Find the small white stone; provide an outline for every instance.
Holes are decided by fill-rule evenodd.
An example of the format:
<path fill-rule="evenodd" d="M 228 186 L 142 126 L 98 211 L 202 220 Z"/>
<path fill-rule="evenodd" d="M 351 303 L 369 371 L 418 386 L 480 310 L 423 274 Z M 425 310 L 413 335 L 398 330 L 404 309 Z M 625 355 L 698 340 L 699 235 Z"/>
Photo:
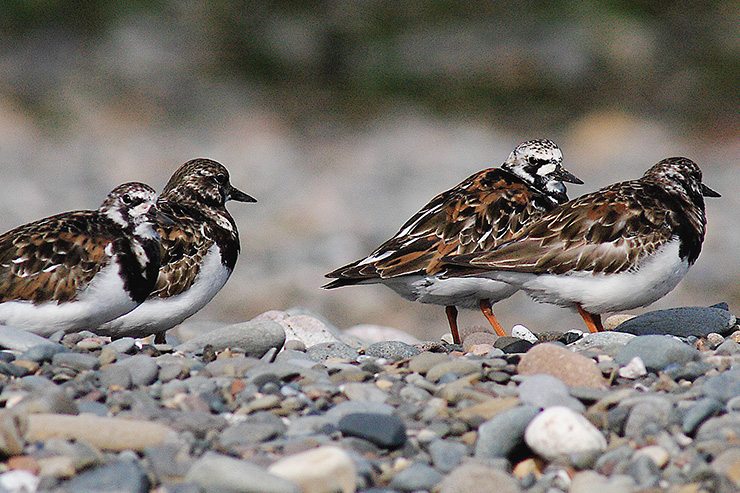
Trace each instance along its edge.
<path fill-rule="evenodd" d="M 1 489 L 10 493 L 34 493 L 37 491 L 40 479 L 28 471 L 22 470 L 15 470 L 0 474 L 0 489 Z"/>
<path fill-rule="evenodd" d="M 289 480 L 299 485 L 303 493 L 353 493 L 356 489 L 357 473 L 353 461 L 345 451 L 337 447 L 331 446 L 324 446 L 315 449 L 282 458 L 270 466 L 268 470 L 273 474 Z"/>
<path fill-rule="evenodd" d="M 446 343 L 449 344 L 453 344 L 453 339 L 451 333 L 447 332 L 449 333 L 446 333 L 440 337 L 441 341 Z"/>
<path fill-rule="evenodd" d="M 568 408 L 560 406 L 555 406 L 546 409 L 534 418 L 527 427 L 525 433 L 525 441 L 530 448 L 543 458 L 550 460 L 563 456 L 568 456 L 572 454 L 606 450 L 607 442 L 603 435 L 584 417 Z"/>
<path fill-rule="evenodd" d="M 637 357 L 632 358 L 628 364 L 620 368 L 618 372 L 619 376 L 624 378 L 631 379 L 635 379 L 648 374 L 644 363 L 640 357 L 636 356 Z"/>
<path fill-rule="evenodd" d="M 518 324 L 512 328 L 511 335 L 518 338 L 525 340 L 534 344 L 534 343 L 538 342 L 538 338 L 526 327 L 522 325 Z"/>

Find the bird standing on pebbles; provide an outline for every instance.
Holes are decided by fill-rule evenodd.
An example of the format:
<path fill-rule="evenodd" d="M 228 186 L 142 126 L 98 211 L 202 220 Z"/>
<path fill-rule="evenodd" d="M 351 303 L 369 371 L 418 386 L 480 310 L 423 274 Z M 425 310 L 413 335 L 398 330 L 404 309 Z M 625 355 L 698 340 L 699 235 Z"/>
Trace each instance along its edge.
<path fill-rule="evenodd" d="M 153 225 L 161 216 L 155 204 L 156 192 L 145 184 L 132 182 L 121 185 L 111 191 L 99 209 L 63 213 L 18 227 L 0 236 L 0 323 L 47 336 L 59 330 L 70 332 L 91 328 L 131 311 L 144 301 L 154 287 L 160 263 L 159 237 Z"/>
<path fill-rule="evenodd" d="M 158 201 L 158 207 L 174 220 L 174 224 L 157 224 L 163 250 L 162 263 L 155 287 L 144 303 L 132 312 L 102 325 L 94 331 L 100 334 L 115 337 L 129 336 L 142 337 L 154 334 L 156 342 L 164 342 L 164 332 L 180 323 L 204 307 L 222 288 L 232 273 L 240 250 L 239 238 L 236 223 L 225 207 L 226 201 L 257 202 L 254 198 L 230 185 L 228 170 L 218 162 L 201 158 L 186 162 L 172 176 L 162 192 Z"/>
<path fill-rule="evenodd" d="M 459 277 L 460 269 L 442 262 L 444 256 L 490 250 L 510 237 L 545 212 L 568 200 L 563 182 L 582 184 L 582 181 L 562 167 L 562 151 L 551 140 L 531 140 L 518 145 L 499 168 L 488 168 L 471 176 L 453 188 L 438 195 L 406 222 L 396 234 L 377 248 L 368 256 L 329 273 L 326 277 L 336 279 L 323 287 L 329 289 L 347 285 L 380 283 L 389 287 L 408 300 L 444 305 L 454 343 L 460 343 L 457 322 L 457 307 L 480 309 L 498 335 L 506 334 L 492 312 L 492 304 L 512 295 L 517 289 L 505 283 L 483 277 Z"/>
<path fill-rule="evenodd" d="M 681 156 L 661 160 L 639 179 L 614 184 L 561 205 L 542 216 L 540 220 L 520 230 L 508 241 L 491 250 L 448 257 L 444 260 L 471 270 L 470 275 L 503 281 L 525 291 L 538 301 L 577 309 L 591 333 L 603 330 L 600 314 L 646 306 L 667 294 L 678 284 L 699 256 L 705 233 L 706 222 L 704 197 L 720 197 L 718 193 L 703 184 L 701 169 L 692 161 Z"/>

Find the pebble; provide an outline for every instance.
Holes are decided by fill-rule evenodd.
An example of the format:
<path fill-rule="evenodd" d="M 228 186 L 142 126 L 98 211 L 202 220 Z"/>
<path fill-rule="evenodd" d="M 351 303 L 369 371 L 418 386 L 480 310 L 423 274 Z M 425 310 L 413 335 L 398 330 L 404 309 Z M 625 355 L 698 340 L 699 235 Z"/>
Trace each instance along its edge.
<path fill-rule="evenodd" d="M 76 371 L 95 370 L 99 365 L 98 358 L 90 354 L 70 352 L 59 352 L 52 357 L 52 365 L 70 368 Z"/>
<path fill-rule="evenodd" d="M 460 464 L 468 452 L 468 448 L 465 444 L 437 439 L 430 444 L 428 450 L 433 464 L 436 469 L 444 473 L 448 473 Z"/>
<path fill-rule="evenodd" d="M 58 344 L 45 343 L 34 346 L 30 348 L 20 355 L 19 359 L 38 362 L 39 363 L 46 361 L 51 361 L 55 354 L 70 351 L 65 347 Z"/>
<path fill-rule="evenodd" d="M 494 344 L 494 347 L 499 349 L 508 354 L 526 353 L 533 347 L 533 343 L 517 337 L 503 336 L 498 338 Z"/>
<path fill-rule="evenodd" d="M 62 491 L 73 493 L 145 493 L 149 492 L 150 483 L 146 474 L 136 462 L 125 460 L 119 460 L 83 472 L 61 485 Z"/>
<path fill-rule="evenodd" d="M 281 349 L 286 339 L 285 332 L 280 324 L 269 320 L 262 321 L 251 321 L 225 326 L 200 335 L 176 347 L 177 352 L 193 352 L 201 350 L 207 345 L 212 346 L 215 351 L 219 351 L 229 348 L 241 348 L 247 356 L 260 358 L 272 348 Z"/>
<path fill-rule="evenodd" d="M 505 472 L 487 466 L 482 464 L 470 463 L 466 463 L 455 469 L 440 482 L 438 487 L 439 493 L 489 493 L 494 490 L 497 493 L 522 493 L 517 480 Z"/>
<path fill-rule="evenodd" d="M 621 493 L 632 492 L 637 488 L 635 482 L 630 476 L 617 474 L 606 477 L 594 471 L 582 471 L 575 474 L 572 480 L 569 493 Z"/>
<path fill-rule="evenodd" d="M 582 414 L 586 407 L 578 400 L 570 396 L 568 388 L 562 381 L 550 375 L 538 374 L 525 377 L 523 381 L 518 387 L 519 397 L 524 404 L 529 404 L 536 407 L 545 408 L 556 406 L 564 406 Z"/>
<path fill-rule="evenodd" d="M 702 388 L 705 395 L 716 399 L 723 402 L 727 402 L 732 398 L 740 395 L 740 367 L 738 369 L 727 371 L 707 379 Z"/>
<path fill-rule="evenodd" d="M 116 352 L 116 353 L 125 354 L 132 352 L 136 347 L 135 343 L 135 339 L 131 337 L 124 337 L 113 341 L 107 344 L 106 347 Z"/>
<path fill-rule="evenodd" d="M 297 484 L 267 471 L 256 464 L 215 453 L 209 452 L 195 462 L 185 477 L 186 481 L 194 483 L 204 491 L 224 493 L 299 493 L 300 489 Z"/>
<path fill-rule="evenodd" d="M 706 398 L 698 401 L 684 414 L 682 422 L 682 429 L 685 434 L 693 434 L 696 428 L 708 418 L 720 412 L 723 408 L 722 402 L 712 398 Z"/>
<path fill-rule="evenodd" d="M 380 447 L 390 449 L 395 449 L 400 447 L 405 444 L 407 439 L 405 423 L 395 415 L 391 415 L 374 413 L 353 413 L 345 416 L 340 419 L 338 425 L 339 430 L 345 435 L 357 437 L 365 439 Z"/>
<path fill-rule="evenodd" d="M 580 339 L 575 342 L 568 345 L 571 350 L 578 352 L 591 352 L 610 356 L 614 357 L 619 350 L 628 342 L 637 336 L 626 333 L 605 331 L 605 332 L 590 333 L 586 334 Z"/>
<path fill-rule="evenodd" d="M 306 353 L 309 358 L 315 361 L 323 362 L 329 359 L 339 359 L 343 360 L 354 361 L 358 358 L 359 354 L 355 349 L 342 342 L 324 342 L 313 345 L 307 348 Z"/>
<path fill-rule="evenodd" d="M 291 481 L 299 486 L 302 493 L 352 493 L 356 491 L 357 473 L 354 463 L 348 453 L 340 448 L 332 446 L 324 446 L 316 449 L 285 457 L 272 464 L 268 470 L 272 474 Z"/>
<path fill-rule="evenodd" d="M 159 368 L 155 361 L 152 357 L 145 355 L 136 355 L 131 357 L 121 360 L 107 367 L 109 372 L 118 372 L 122 370 L 127 370 L 130 376 L 131 384 L 135 386 L 145 386 L 153 383 L 157 379 Z"/>
<path fill-rule="evenodd" d="M 530 422 L 538 415 L 539 409 L 533 406 L 519 406 L 503 412 L 495 416 L 478 427 L 478 438 L 475 448 L 475 457 L 485 459 L 506 457 L 519 445 L 523 442 L 525 431 Z"/>
<path fill-rule="evenodd" d="M 52 345 L 58 347 L 59 345 L 52 342 L 45 338 L 30 332 L 9 326 L 0 324 L 0 347 L 18 351 L 26 351 L 38 345 Z"/>
<path fill-rule="evenodd" d="M 37 491 L 40 481 L 38 477 L 29 471 L 21 470 L 14 470 L 0 474 L 0 492 L 5 493 L 33 493 Z"/>
<path fill-rule="evenodd" d="M 736 489 L 740 489 L 740 448 L 736 447 L 732 447 L 722 452 L 712 461 L 711 466 L 712 470 L 721 475 L 726 477 Z"/>
<path fill-rule="evenodd" d="M 591 359 L 573 352 L 562 346 L 551 343 L 538 344 L 522 357 L 517 367 L 519 374 L 524 375 L 545 374 L 554 376 L 569 386 L 580 387 L 602 388 L 606 386 L 606 382 L 595 362 Z"/>
<path fill-rule="evenodd" d="M 54 414 L 30 414 L 28 418 L 28 430 L 25 438 L 30 441 L 43 441 L 52 438 L 59 438 L 78 441 L 83 440 L 101 449 L 114 451 L 131 450 L 142 450 L 146 447 L 159 444 L 175 435 L 174 431 L 167 426 L 149 421 L 115 418 L 100 417 L 91 415 L 83 415 L 77 416 Z"/>
<path fill-rule="evenodd" d="M 629 362 L 618 370 L 618 375 L 623 378 L 633 380 L 643 376 L 647 374 L 647 370 L 644 363 L 641 358 L 636 356 L 637 357 L 632 358 Z"/>
<path fill-rule="evenodd" d="M 360 401 L 385 402 L 389 395 L 373 384 L 369 383 L 358 383 L 352 382 L 344 385 L 343 392 L 351 401 Z"/>
<path fill-rule="evenodd" d="M 532 450 L 545 459 L 552 460 L 563 456 L 567 457 L 572 455 L 596 452 L 606 450 L 607 444 L 603 435 L 584 417 L 568 408 L 562 407 L 553 407 L 546 409 L 532 420 L 527 427 L 525 433 L 525 441 Z"/>
<path fill-rule="evenodd" d="M 426 379 L 433 382 L 437 382 L 445 375 L 450 374 L 459 377 L 475 373 L 480 371 L 480 366 L 468 361 L 461 359 L 453 359 L 440 362 L 429 369 L 426 374 Z"/>
<path fill-rule="evenodd" d="M 271 412 L 256 412 L 248 416 L 245 421 L 234 424 L 224 429 L 220 432 L 219 439 L 220 444 L 227 449 L 236 446 L 251 445 L 280 437 L 287 431 L 287 427 L 279 417 L 272 413 Z"/>
<path fill-rule="evenodd" d="M 376 358 L 383 358 L 392 361 L 397 361 L 403 359 L 407 359 L 420 354 L 421 351 L 415 347 L 400 341 L 382 341 L 372 344 L 365 349 L 365 354 Z"/>
<path fill-rule="evenodd" d="M 620 324 L 615 330 L 636 335 L 670 335 L 682 337 L 697 336 L 705 336 L 712 332 L 724 335 L 729 334 L 737 319 L 725 307 L 716 306 L 710 307 L 683 307 L 652 311 L 635 317 Z"/>
<path fill-rule="evenodd" d="M 20 454 L 23 450 L 27 426 L 27 420 L 25 416 L 9 409 L 0 409 L 0 457 L 5 456 L 12 456 Z"/>
<path fill-rule="evenodd" d="M 607 333 L 611 332 L 624 322 L 636 317 L 632 314 L 618 314 L 620 313 L 609 316 L 605 319 L 603 325 L 606 332 Z"/>
<path fill-rule="evenodd" d="M 525 340 L 533 344 L 537 343 L 538 339 L 536 335 L 531 332 L 528 328 L 522 325 L 518 324 L 512 327 L 511 334 L 514 337 Z"/>
<path fill-rule="evenodd" d="M 442 479 L 442 475 L 433 468 L 426 464 L 421 462 L 414 462 L 402 471 L 395 475 L 388 486 L 394 489 L 406 492 L 425 491 L 431 491 Z"/>
<path fill-rule="evenodd" d="M 664 369 L 670 365 L 683 365 L 700 357 L 699 351 L 681 342 L 670 336 L 658 335 L 638 336 L 631 340 L 616 353 L 615 360 L 619 365 L 627 365 L 634 357 L 640 357 L 648 371 L 656 372 Z"/>
<path fill-rule="evenodd" d="M 418 355 L 413 357 L 412 357 L 408 364 L 409 370 L 423 375 L 426 375 L 429 370 L 440 363 L 450 361 L 450 357 L 446 354 L 441 353 L 423 352 Z"/>

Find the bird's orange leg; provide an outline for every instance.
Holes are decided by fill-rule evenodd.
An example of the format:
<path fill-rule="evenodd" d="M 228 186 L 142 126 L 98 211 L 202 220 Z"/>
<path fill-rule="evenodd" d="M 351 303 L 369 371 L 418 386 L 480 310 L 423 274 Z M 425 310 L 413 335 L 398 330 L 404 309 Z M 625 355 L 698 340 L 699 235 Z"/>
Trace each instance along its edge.
<path fill-rule="evenodd" d="M 455 306 L 446 306 L 445 309 L 453 340 L 453 343 L 457 344 L 461 343 L 458 330 L 457 323 L 457 319 L 458 311 Z"/>
<path fill-rule="evenodd" d="M 598 314 L 593 314 L 588 312 L 582 308 L 580 304 L 576 304 L 578 312 L 581 316 L 590 332 L 592 333 L 604 331 L 604 328 L 601 321 L 601 316 Z"/>
<path fill-rule="evenodd" d="M 505 336 L 506 334 L 501 324 L 497 320 L 493 313 L 491 304 L 489 300 L 480 300 L 479 305 L 480 309 L 492 327 L 499 336 Z"/>

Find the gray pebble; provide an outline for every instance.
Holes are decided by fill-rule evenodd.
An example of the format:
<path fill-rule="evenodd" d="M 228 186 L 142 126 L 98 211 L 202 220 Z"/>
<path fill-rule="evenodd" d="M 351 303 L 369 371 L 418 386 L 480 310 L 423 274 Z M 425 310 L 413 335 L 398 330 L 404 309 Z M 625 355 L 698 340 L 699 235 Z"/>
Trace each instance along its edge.
<path fill-rule="evenodd" d="M 461 463 L 463 458 L 467 455 L 468 450 L 466 445 L 458 442 L 442 440 L 433 440 L 428 450 L 435 468 L 443 473 L 447 473 L 451 471 Z"/>
<path fill-rule="evenodd" d="M 135 343 L 135 339 L 131 337 L 125 337 L 117 339 L 104 346 L 111 349 L 117 353 L 121 353 L 122 354 L 132 352 L 136 346 Z"/>
<path fill-rule="evenodd" d="M 428 465 L 420 462 L 415 462 L 394 476 L 389 485 L 390 487 L 398 490 L 407 492 L 422 491 L 431 491 L 435 485 L 439 483 L 443 478 L 441 474 Z"/>
<path fill-rule="evenodd" d="M 715 399 L 709 398 L 705 398 L 695 403 L 684 415 L 682 421 L 682 429 L 684 433 L 691 434 L 708 418 L 720 412 L 724 408 L 721 402 Z"/>
<path fill-rule="evenodd" d="M 241 445 L 250 445 L 270 440 L 283 435 L 286 431 L 287 427 L 278 416 L 266 411 L 255 413 L 249 416 L 246 421 L 230 426 L 223 430 L 219 436 L 219 441 L 222 446 L 228 448 Z"/>
<path fill-rule="evenodd" d="M 617 327 L 615 331 L 641 335 L 655 334 L 660 335 L 672 335 L 681 337 L 696 336 L 705 336 L 711 333 L 727 335 L 731 330 L 737 319 L 726 309 L 716 305 L 712 307 L 681 307 L 649 312 L 635 317 L 624 322 Z"/>
<path fill-rule="evenodd" d="M 97 368 L 99 364 L 98 358 L 90 354 L 69 352 L 59 352 L 52 357 L 52 365 L 70 368 L 76 371 L 92 370 Z"/>
<path fill-rule="evenodd" d="M 119 368 L 125 368 L 130 372 L 132 385 L 137 386 L 142 386 L 149 385 L 157 379 L 159 368 L 155 361 L 152 357 L 146 355 L 140 354 L 119 361 L 113 364 L 108 367 Z"/>
<path fill-rule="evenodd" d="M 203 491 L 223 493 L 299 493 L 299 487 L 292 482 L 274 475 L 257 465 L 253 463 L 214 453 L 209 452 L 195 462 L 184 479 L 197 484 Z"/>
<path fill-rule="evenodd" d="M 345 343 L 339 342 L 326 342 L 322 343 L 319 343 L 307 348 L 306 353 L 313 361 L 322 362 L 332 358 L 355 361 L 359 355 L 357 351 Z"/>
<path fill-rule="evenodd" d="M 29 349 L 20 355 L 18 359 L 20 359 L 38 362 L 51 361 L 55 354 L 70 351 L 65 347 L 58 344 L 40 344 Z"/>
<path fill-rule="evenodd" d="M 261 321 L 250 321 L 218 328 L 214 330 L 200 335 L 177 347 L 178 352 L 194 352 L 202 349 L 207 345 L 212 346 L 214 350 L 218 351 L 228 348 L 242 348 L 247 356 L 260 358 L 272 348 L 281 349 L 285 341 L 285 332 L 282 326 L 274 321 L 263 320 Z"/>
<path fill-rule="evenodd" d="M 85 471 L 61 484 L 62 491 L 73 493 L 148 493 L 150 485 L 146 473 L 136 462 L 125 460 L 120 460 Z"/>
<path fill-rule="evenodd" d="M 384 358 L 390 361 L 395 361 L 403 359 L 407 359 L 420 354 L 421 351 L 417 348 L 408 344 L 398 341 L 382 341 L 370 345 L 365 352 L 366 355 L 378 358 Z"/>
<path fill-rule="evenodd" d="M 475 457 L 483 459 L 506 458 L 513 449 L 524 442 L 524 433 L 527 426 L 539 412 L 539 408 L 532 406 L 519 406 L 500 413 L 481 425 L 478 430 L 478 439 L 475 450 Z"/>
<path fill-rule="evenodd" d="M 656 434 L 671 422 L 673 417 L 673 406 L 670 400 L 666 398 L 655 395 L 648 396 L 632 407 L 625 425 L 624 434 L 628 437 L 634 438 Z"/>
<path fill-rule="evenodd" d="M 740 395 L 740 369 L 735 369 L 720 374 L 707 379 L 704 383 L 702 390 L 706 396 L 714 398 L 723 402 L 727 402 L 732 398 Z"/>
<path fill-rule="evenodd" d="M 99 373 L 99 382 L 105 387 L 117 386 L 123 389 L 127 389 L 131 388 L 132 380 L 131 374 L 128 368 L 114 365 L 110 365 L 103 368 Z"/>
<path fill-rule="evenodd" d="M 340 419 L 338 427 L 344 435 L 362 438 L 371 442 L 380 447 L 390 449 L 395 449 L 401 447 L 407 440 L 405 424 L 401 419 L 394 415 L 371 413 L 354 413 L 347 415 Z"/>
<path fill-rule="evenodd" d="M 570 396 L 568 386 L 557 378 L 549 375 L 538 374 L 525 377 L 518 388 L 519 392 L 519 397 L 524 404 L 529 404 L 536 407 L 545 408 L 555 406 L 565 406 L 581 414 L 585 410 L 585 406 L 578 400 Z"/>
<path fill-rule="evenodd" d="M 700 358 L 700 352 L 670 336 L 657 335 L 637 336 L 617 352 L 615 360 L 621 365 L 626 365 L 635 357 L 640 357 L 648 370 L 655 372 L 662 370 L 672 364 L 681 365 Z"/>
<path fill-rule="evenodd" d="M 26 351 L 35 346 L 42 345 L 54 345 L 54 343 L 45 338 L 30 332 L 10 326 L 0 324 L 0 348 L 3 348 L 20 351 Z"/>

